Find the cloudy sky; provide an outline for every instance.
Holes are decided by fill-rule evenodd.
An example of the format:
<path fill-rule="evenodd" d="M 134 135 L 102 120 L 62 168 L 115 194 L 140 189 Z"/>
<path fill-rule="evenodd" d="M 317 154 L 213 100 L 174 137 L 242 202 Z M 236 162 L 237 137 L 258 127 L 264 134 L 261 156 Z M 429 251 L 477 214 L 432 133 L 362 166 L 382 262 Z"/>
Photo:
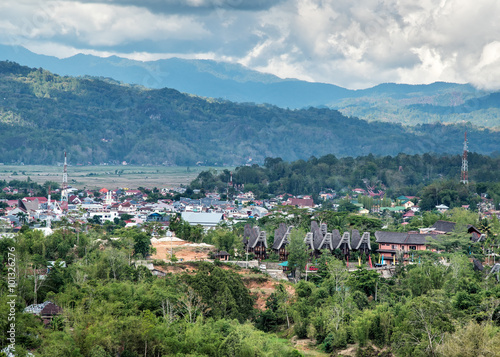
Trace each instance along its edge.
<path fill-rule="evenodd" d="M 468 82 L 485 89 L 500 89 L 500 2 L 495 0 L 215 0 L 17 0 L 0 1 L 0 43 L 24 46 L 34 52 L 61 57 L 66 57 L 79 53 L 107 56 L 114 54 L 132 59 L 149 60 L 172 57 L 213 59 L 240 63 L 254 69 L 280 76 L 335 84 L 349 88 L 364 88 L 385 82 L 412 83 L 430 83 L 435 81 Z"/>

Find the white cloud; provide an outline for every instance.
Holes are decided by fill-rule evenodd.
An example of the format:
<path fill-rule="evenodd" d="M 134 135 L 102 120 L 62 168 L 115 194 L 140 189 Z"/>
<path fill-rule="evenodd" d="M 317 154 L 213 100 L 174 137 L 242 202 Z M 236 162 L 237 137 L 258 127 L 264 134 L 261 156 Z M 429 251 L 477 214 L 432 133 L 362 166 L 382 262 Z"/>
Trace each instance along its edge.
<path fill-rule="evenodd" d="M 384 82 L 428 83 L 435 81 L 470 82 L 482 88 L 500 89 L 500 3 L 495 0 L 483 0 L 475 3 L 465 0 L 442 0 L 438 3 L 433 0 L 357 0 L 290 0 L 286 1 L 216 0 L 83 0 L 79 1 L 61 0 L 43 2 L 25 0 L 19 3 L 0 4 L 0 43 L 26 44 L 46 54 L 75 52 L 116 54 L 135 59 L 163 58 L 175 55 L 185 58 L 207 58 L 233 61 L 283 77 L 290 77 L 331 83 L 351 88 L 361 88 Z"/>

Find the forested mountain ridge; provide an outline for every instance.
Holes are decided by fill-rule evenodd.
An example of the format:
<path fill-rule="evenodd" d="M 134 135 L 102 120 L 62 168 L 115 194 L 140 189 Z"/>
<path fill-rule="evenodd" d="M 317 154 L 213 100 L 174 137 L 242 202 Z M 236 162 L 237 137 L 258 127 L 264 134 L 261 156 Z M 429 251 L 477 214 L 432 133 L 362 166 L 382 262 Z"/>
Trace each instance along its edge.
<path fill-rule="evenodd" d="M 125 83 L 142 85 L 151 89 L 173 88 L 181 92 L 239 102 L 267 103 L 284 108 L 297 109 L 311 107 L 326 107 L 339 110 L 346 116 L 355 116 L 371 121 L 386 121 L 411 125 L 440 122 L 447 123 L 470 122 L 478 126 L 500 127 L 500 108 L 487 105 L 490 92 L 477 89 L 468 84 L 438 82 L 425 85 L 417 85 L 386 83 L 365 89 L 351 90 L 331 84 L 310 82 L 293 79 L 282 79 L 273 75 L 252 70 L 239 64 L 220 62 L 209 60 L 193 60 L 174 58 L 145 62 L 131 60 L 114 56 L 105 58 L 81 54 L 62 59 L 33 53 L 22 47 L 0 45 L 0 60 L 11 60 L 27 66 L 44 68 L 60 75 L 109 77 Z M 464 105 L 468 108 L 462 111 Z"/>
<path fill-rule="evenodd" d="M 407 127 L 397 124 L 364 121 L 356 118 L 348 118 L 334 110 L 313 108 L 298 110 L 288 110 L 266 105 L 239 104 L 187 95 L 172 89 L 153 90 L 91 78 L 60 77 L 42 69 L 33 69 L 10 62 L 0 62 L 0 138 L 4 144 L 0 150 L 0 161 L 48 164 L 62 161 L 63 151 L 67 151 L 71 162 L 84 164 L 125 161 L 140 164 L 160 164 L 191 165 L 199 162 L 209 164 L 240 164 L 248 162 L 263 162 L 266 157 L 281 157 L 287 161 L 331 154 L 339 156 L 380 155 L 395 155 L 401 152 L 412 154 L 428 152 L 445 153 L 461 153 L 463 144 L 463 132 L 467 129 L 471 151 L 488 154 L 499 150 L 500 132 L 475 127 L 469 124 L 453 125 L 432 124 Z"/>

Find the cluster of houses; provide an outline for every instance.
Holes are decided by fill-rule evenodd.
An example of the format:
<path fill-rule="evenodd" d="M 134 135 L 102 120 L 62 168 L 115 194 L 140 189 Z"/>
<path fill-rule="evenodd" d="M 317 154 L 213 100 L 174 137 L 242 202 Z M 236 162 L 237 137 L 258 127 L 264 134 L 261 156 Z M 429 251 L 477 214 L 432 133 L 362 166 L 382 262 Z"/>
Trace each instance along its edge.
<path fill-rule="evenodd" d="M 141 190 L 122 188 L 111 190 L 103 188 L 97 192 L 87 190 L 79 191 L 70 187 L 67 202 L 59 202 L 47 197 L 40 197 L 28 196 L 20 200 L 3 199 L 5 208 L 0 210 L 1 219 L 13 226 L 19 226 L 26 223 L 56 221 L 60 220 L 64 216 L 71 220 L 78 219 L 85 221 L 89 219 L 98 222 L 113 221 L 125 214 L 131 218 L 126 220 L 129 226 L 142 224 L 143 222 L 152 221 L 168 224 L 169 216 L 174 213 L 193 213 L 185 216 L 187 221 L 194 224 L 201 224 L 206 228 L 213 226 L 217 216 L 223 219 L 244 220 L 248 218 L 258 218 L 268 215 L 269 211 L 281 205 L 293 206 L 311 211 L 321 206 L 315 204 L 311 196 L 295 196 L 288 194 L 279 195 L 271 199 L 257 200 L 252 192 L 239 192 L 233 201 L 221 201 L 219 193 L 207 193 L 205 198 L 197 199 L 181 198 L 178 202 L 168 198 L 178 193 L 183 194 L 186 188 L 164 189 L 160 191 L 162 198 L 155 202 L 147 202 L 148 195 Z M 410 196 L 400 196 L 393 202 L 385 199 L 385 203 L 392 202 L 386 207 L 381 205 L 382 200 L 374 202 L 370 210 L 364 208 L 357 200 L 362 195 L 378 198 L 372 191 L 356 188 L 346 193 L 345 197 L 359 207 L 359 214 L 375 213 L 386 211 L 403 214 L 403 225 L 408 223 L 419 210 L 418 203 L 418 197 Z M 495 211 L 490 198 L 482 197 L 482 201 L 479 207 L 481 213 L 487 217 L 500 213 Z M 325 201 L 331 200 L 337 197 L 336 191 L 322 191 L 319 197 Z M 449 208 L 444 205 L 439 205 L 435 207 L 439 212 L 444 212 Z M 2 190 L 7 194 L 16 192 L 15 188 L 7 187 Z M 194 213 L 205 213 L 204 217 Z M 211 218 L 207 213 L 214 213 Z M 334 209 L 339 205 L 333 204 Z M 208 224 L 204 224 L 208 217 Z"/>
<path fill-rule="evenodd" d="M 193 225 L 200 225 L 206 229 L 212 228 L 224 220 L 229 219 L 236 221 L 251 218 L 259 218 L 268 215 L 270 210 L 279 205 L 293 205 L 297 207 L 312 209 L 315 205 L 311 196 L 303 196 L 281 195 L 275 198 L 267 200 L 257 200 L 252 192 L 239 193 L 233 201 L 221 201 L 219 193 L 207 193 L 205 198 L 193 199 L 182 197 L 177 202 L 168 197 L 185 192 L 185 188 L 178 188 L 171 190 L 165 189 L 161 190 L 161 198 L 154 202 L 148 202 L 148 195 L 141 190 L 121 188 L 114 190 L 103 188 L 97 192 L 86 190 L 80 191 L 70 188 L 67 202 L 56 201 L 49 196 L 45 197 L 28 196 L 21 199 L 3 199 L 5 208 L 0 209 L 0 222 L 6 227 L 19 227 L 25 224 L 29 224 L 43 231 L 47 235 L 52 233 L 51 223 L 65 218 L 71 223 L 76 222 L 85 223 L 89 221 L 96 223 L 114 222 L 125 216 L 126 227 L 140 225 L 146 222 L 155 222 L 168 226 L 170 217 L 174 214 L 180 214 L 184 220 Z M 11 187 L 3 189 L 5 193 L 11 193 L 15 191 Z"/>

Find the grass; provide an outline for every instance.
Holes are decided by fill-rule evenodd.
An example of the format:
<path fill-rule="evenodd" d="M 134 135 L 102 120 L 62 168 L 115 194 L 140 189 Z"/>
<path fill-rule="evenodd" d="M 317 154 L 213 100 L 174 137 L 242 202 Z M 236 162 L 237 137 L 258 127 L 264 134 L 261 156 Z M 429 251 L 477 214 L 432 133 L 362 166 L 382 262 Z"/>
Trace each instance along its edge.
<path fill-rule="evenodd" d="M 68 166 L 68 184 L 79 189 L 99 189 L 104 187 L 109 189 L 122 188 L 134 188 L 141 187 L 151 188 L 155 187 L 162 188 L 171 188 L 189 184 L 200 172 L 212 169 L 219 171 L 227 168 L 218 167 L 214 168 L 210 167 L 187 167 L 141 166 L 104 165 L 100 166 Z M 62 184 L 63 166 L 23 165 L 0 165 L 0 180 L 4 180 L 8 182 L 12 180 L 27 180 L 28 176 L 33 181 L 42 184 L 47 181 L 52 181 Z"/>

